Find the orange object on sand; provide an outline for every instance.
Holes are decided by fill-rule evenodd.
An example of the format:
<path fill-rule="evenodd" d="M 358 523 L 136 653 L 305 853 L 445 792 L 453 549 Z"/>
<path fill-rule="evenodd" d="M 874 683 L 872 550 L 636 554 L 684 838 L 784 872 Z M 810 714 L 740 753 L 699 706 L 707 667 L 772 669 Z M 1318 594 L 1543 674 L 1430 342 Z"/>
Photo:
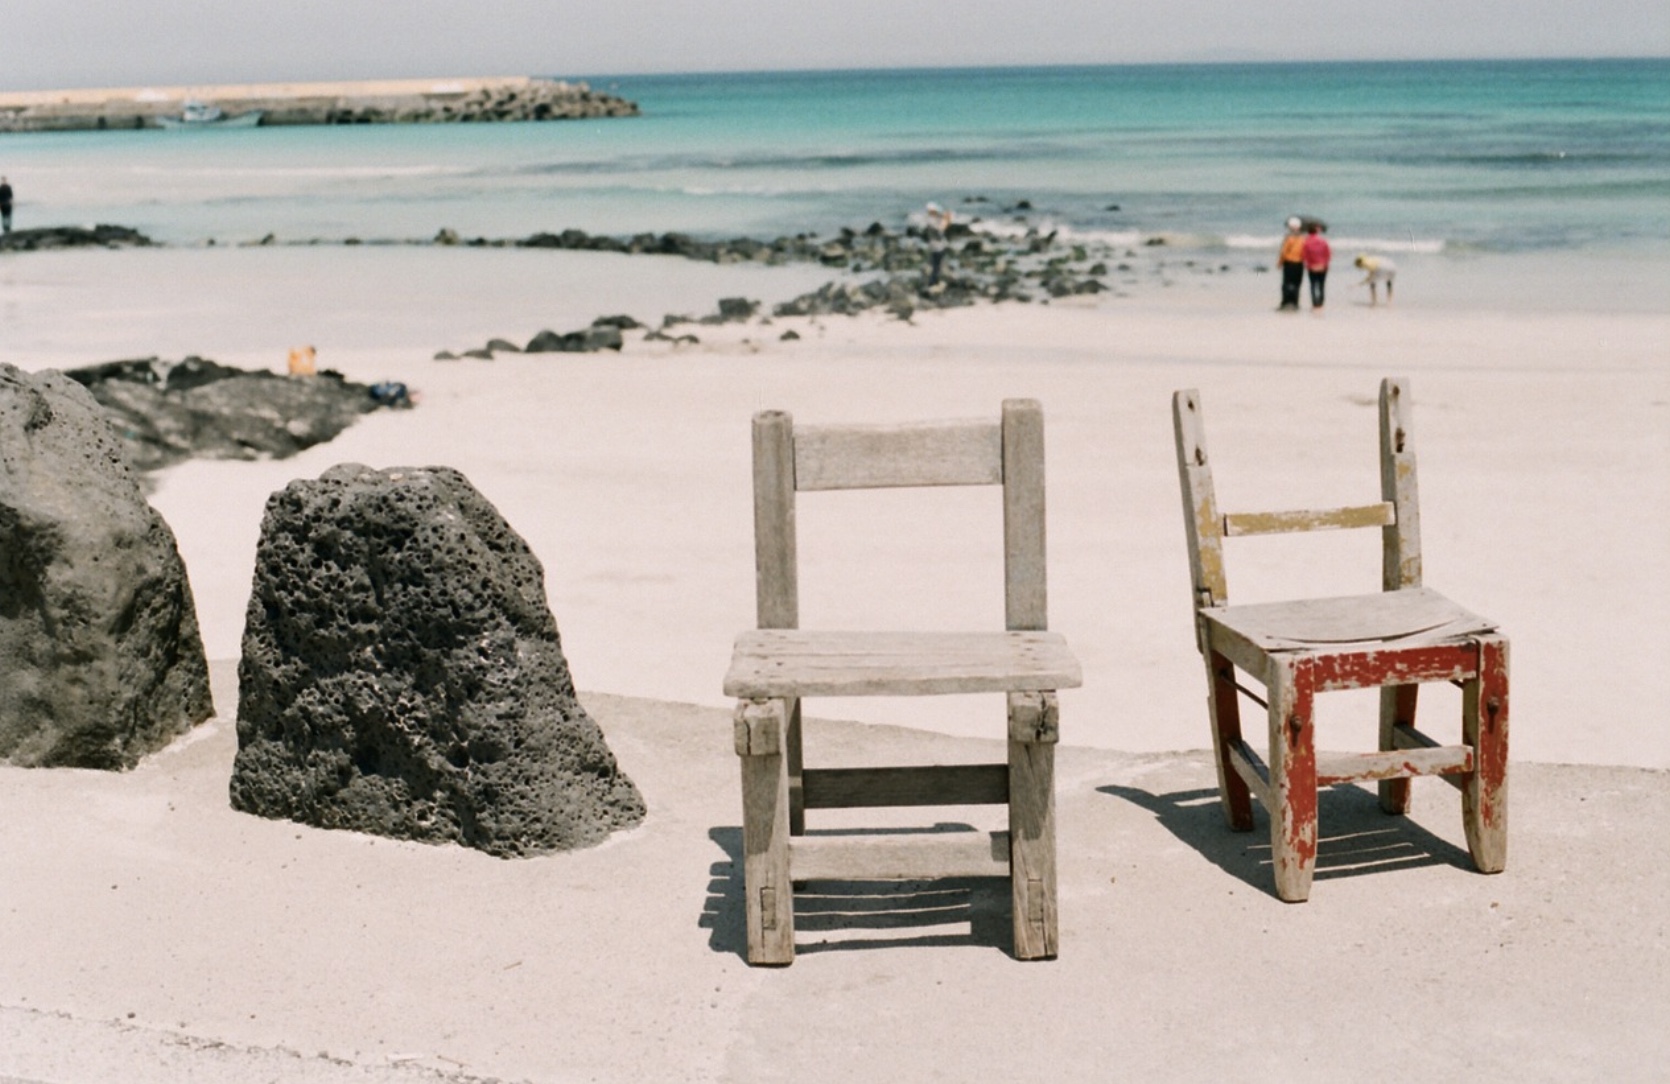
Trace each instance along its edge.
<path fill-rule="evenodd" d="M 316 371 L 316 352 L 313 346 L 310 345 L 291 349 L 288 356 L 288 371 L 290 375 L 314 375 Z"/>

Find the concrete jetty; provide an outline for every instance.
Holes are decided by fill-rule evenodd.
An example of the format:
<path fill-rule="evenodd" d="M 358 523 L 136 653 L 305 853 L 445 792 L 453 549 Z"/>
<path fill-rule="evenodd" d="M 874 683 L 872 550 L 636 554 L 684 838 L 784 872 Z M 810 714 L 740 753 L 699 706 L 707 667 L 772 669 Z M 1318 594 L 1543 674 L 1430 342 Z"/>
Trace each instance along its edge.
<path fill-rule="evenodd" d="M 260 126 L 320 124 L 480 122 L 634 116 L 640 112 L 635 102 L 591 90 L 586 83 L 529 77 L 474 78 L 188 86 L 0 92 L 0 132 L 27 132 L 158 128 L 165 118 L 179 118 L 188 102 L 218 107 L 227 119 L 258 112 Z"/>

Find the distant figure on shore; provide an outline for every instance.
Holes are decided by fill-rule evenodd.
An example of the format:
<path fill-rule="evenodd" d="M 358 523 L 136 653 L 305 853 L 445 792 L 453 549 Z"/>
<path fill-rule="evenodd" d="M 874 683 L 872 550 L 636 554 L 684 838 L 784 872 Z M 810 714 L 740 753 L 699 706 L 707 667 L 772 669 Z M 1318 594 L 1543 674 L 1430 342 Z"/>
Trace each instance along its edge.
<path fill-rule="evenodd" d="M 1371 307 L 1378 304 L 1377 290 L 1378 284 L 1384 283 L 1386 288 L 1387 304 L 1391 305 L 1393 298 L 1393 287 L 1397 269 L 1395 264 L 1388 258 L 1363 254 L 1357 256 L 1354 262 L 1355 266 L 1365 271 L 1366 275 L 1359 285 L 1368 285 L 1371 295 Z"/>
<path fill-rule="evenodd" d="M 1278 256 L 1278 266 L 1281 276 L 1281 297 L 1279 311 L 1296 311 L 1299 307 L 1299 297 L 1304 275 L 1304 263 L 1303 254 L 1304 236 L 1301 229 L 1301 219 L 1291 216 L 1286 222 L 1287 234 L 1284 238 Z"/>
<path fill-rule="evenodd" d="M 6 177 L 0 175 L 0 232 L 9 234 L 12 230 L 13 198 L 14 200 L 13 190 Z"/>
<path fill-rule="evenodd" d="M 944 261 L 948 248 L 947 234 L 952 220 L 952 214 L 936 203 L 931 202 L 926 205 L 927 225 L 925 232 L 930 260 L 930 270 L 928 284 L 930 289 L 939 284 Z"/>
<path fill-rule="evenodd" d="M 291 349 L 288 356 L 288 374 L 294 376 L 310 376 L 316 374 L 316 351 L 312 345 L 308 345 Z"/>
<path fill-rule="evenodd" d="M 1309 290 L 1313 313 L 1324 308 L 1325 281 L 1331 258 L 1331 247 L 1321 233 L 1320 223 L 1311 222 L 1302 247 L 1304 266 L 1309 279 Z"/>

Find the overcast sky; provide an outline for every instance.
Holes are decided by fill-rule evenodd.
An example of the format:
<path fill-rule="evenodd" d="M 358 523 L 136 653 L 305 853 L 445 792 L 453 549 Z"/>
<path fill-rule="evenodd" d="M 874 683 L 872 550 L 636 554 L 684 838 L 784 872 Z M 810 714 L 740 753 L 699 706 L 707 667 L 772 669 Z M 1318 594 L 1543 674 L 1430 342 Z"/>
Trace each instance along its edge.
<path fill-rule="evenodd" d="M 381 0 L 5 0 L 0 10 L 0 89 L 519 74 L 559 75 L 815 68 L 1195 61 L 1670 55 L 1670 0 L 927 0 Z"/>

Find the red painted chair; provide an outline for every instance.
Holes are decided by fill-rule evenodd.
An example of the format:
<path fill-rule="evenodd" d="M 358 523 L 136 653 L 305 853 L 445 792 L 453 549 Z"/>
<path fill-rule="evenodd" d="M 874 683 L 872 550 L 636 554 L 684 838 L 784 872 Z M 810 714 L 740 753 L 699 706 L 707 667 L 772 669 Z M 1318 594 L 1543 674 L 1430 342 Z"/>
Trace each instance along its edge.
<path fill-rule="evenodd" d="M 1416 475 L 1408 381 L 1387 378 L 1379 391 L 1382 502 L 1366 506 L 1310 511 L 1221 515 L 1218 511 L 1197 391 L 1178 391 L 1173 398 L 1174 423 L 1196 610 L 1198 644 L 1206 660 L 1212 725 L 1222 805 L 1231 829 L 1253 829 L 1251 798 L 1256 795 L 1269 813 L 1277 894 L 1290 903 L 1307 900 L 1317 855 L 1317 787 L 1356 780 L 1379 780 L 1380 806 L 1390 814 L 1408 812 L 1411 776 L 1438 774 L 1461 790 L 1467 846 L 1479 871 L 1493 874 L 1504 869 L 1507 825 L 1508 643 L 1493 624 L 1422 586 Z M 1382 591 L 1376 594 L 1230 607 L 1223 558 L 1225 537 L 1355 527 L 1380 527 L 1383 539 Z M 1315 749 L 1313 707 L 1317 692 L 1380 687 L 1380 751 L 1369 753 L 1322 754 Z M 1462 744 L 1443 745 L 1413 727 L 1419 685 L 1450 680 L 1463 689 Z M 1268 708 L 1269 765 L 1242 740 L 1237 693 Z M 1237 669 L 1265 686 L 1263 699 L 1237 681 Z"/>

